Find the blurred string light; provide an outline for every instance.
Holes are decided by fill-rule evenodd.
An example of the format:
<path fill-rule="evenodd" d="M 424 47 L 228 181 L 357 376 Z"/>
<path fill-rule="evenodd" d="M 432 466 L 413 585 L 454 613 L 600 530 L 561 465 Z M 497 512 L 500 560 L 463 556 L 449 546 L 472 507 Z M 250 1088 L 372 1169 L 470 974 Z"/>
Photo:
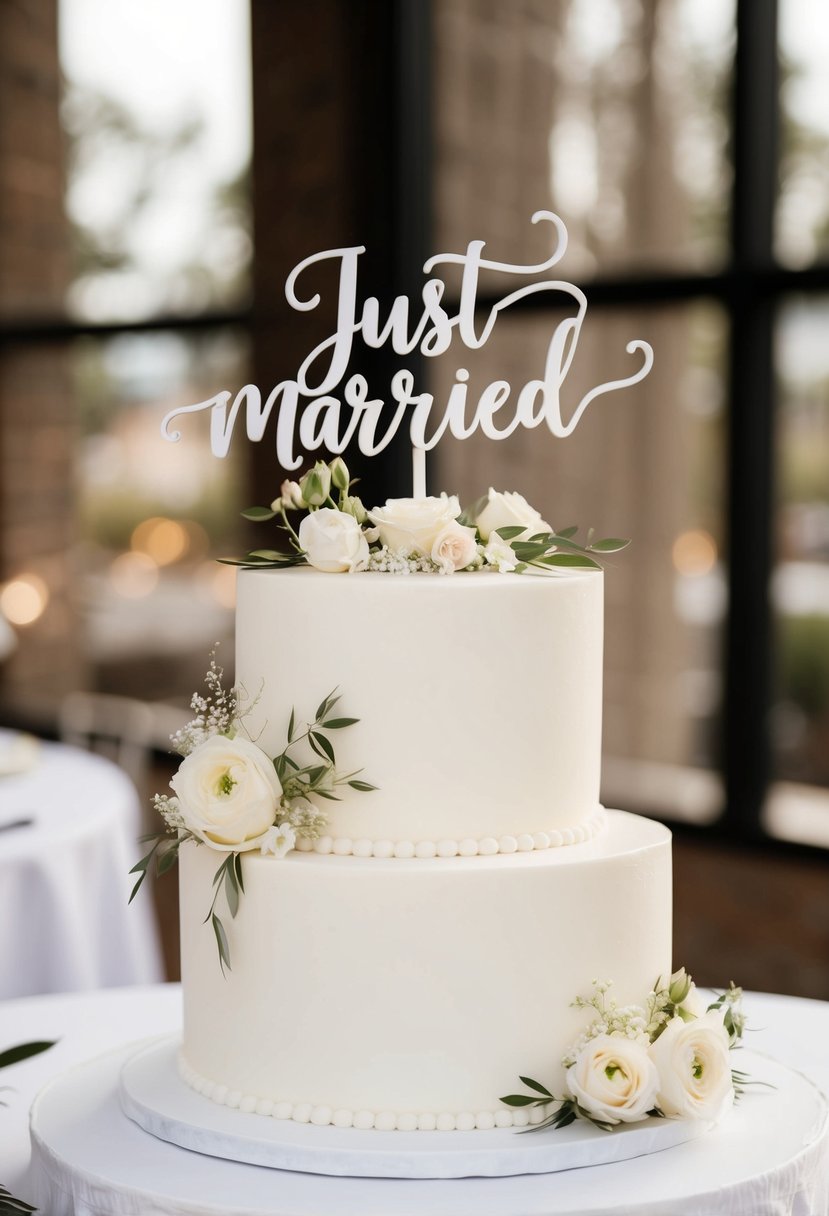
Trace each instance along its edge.
<path fill-rule="evenodd" d="M 718 554 L 715 539 L 706 531 L 698 529 L 684 531 L 677 536 L 672 547 L 673 564 L 679 574 L 691 576 L 702 576 L 711 573 L 717 564 Z"/>
<path fill-rule="evenodd" d="M 158 584 L 159 570 L 157 562 L 146 553 L 131 551 L 120 554 L 111 564 L 109 574 L 112 585 L 117 594 L 128 599 L 138 599 L 150 595 Z"/>
<path fill-rule="evenodd" d="M 141 522 L 133 531 L 130 542 L 132 551 L 148 556 L 157 566 L 167 566 L 181 560 L 188 555 L 192 556 L 203 553 L 207 549 L 208 541 L 204 529 L 194 521 L 180 521 L 162 517 L 151 517 Z"/>
<path fill-rule="evenodd" d="M 213 601 L 223 608 L 234 609 L 236 602 L 236 571 L 234 567 L 210 561 L 204 561 L 197 571 L 197 581 L 202 594 L 208 599 Z"/>
<path fill-rule="evenodd" d="M 25 572 L 6 582 L 0 591 L 0 609 L 8 621 L 13 625 L 24 626 L 32 624 L 43 615 L 49 600 L 49 590 L 43 579 L 35 573 Z"/>

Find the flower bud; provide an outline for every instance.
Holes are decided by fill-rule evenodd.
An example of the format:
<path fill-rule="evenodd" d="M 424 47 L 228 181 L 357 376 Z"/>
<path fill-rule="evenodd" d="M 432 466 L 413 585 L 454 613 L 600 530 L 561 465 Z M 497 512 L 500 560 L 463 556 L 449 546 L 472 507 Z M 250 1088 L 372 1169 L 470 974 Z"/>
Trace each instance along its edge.
<path fill-rule="evenodd" d="M 335 488 L 346 494 L 350 483 L 349 470 L 341 457 L 337 456 L 329 465 L 331 480 Z"/>
<path fill-rule="evenodd" d="M 325 462 L 317 461 L 313 468 L 302 478 L 299 484 L 303 500 L 309 507 L 320 507 L 325 503 L 329 495 L 331 483 L 331 473 Z"/>
<path fill-rule="evenodd" d="M 275 511 L 282 510 L 300 509 L 306 506 L 299 484 L 295 481 L 285 479 L 280 488 L 280 496 L 271 505 L 271 509 Z"/>
<path fill-rule="evenodd" d="M 355 496 L 349 496 L 343 493 L 339 503 L 339 509 L 354 517 L 360 526 L 367 522 L 368 517 L 367 512 L 360 498 Z"/>
<path fill-rule="evenodd" d="M 671 975 L 669 987 L 669 998 L 673 1005 L 680 1005 L 686 999 L 690 991 L 692 982 L 683 967 Z"/>

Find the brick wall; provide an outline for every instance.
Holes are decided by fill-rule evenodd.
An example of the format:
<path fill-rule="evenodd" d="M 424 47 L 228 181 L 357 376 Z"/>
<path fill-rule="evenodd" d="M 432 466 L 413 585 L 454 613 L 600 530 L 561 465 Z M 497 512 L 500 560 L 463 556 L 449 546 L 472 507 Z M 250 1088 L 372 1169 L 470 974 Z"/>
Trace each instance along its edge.
<path fill-rule="evenodd" d="M 36 623 L 18 628 L 19 647 L 0 671 L 3 702 L 15 705 L 15 713 L 37 713 L 83 680 L 83 665 L 70 593 L 71 548 L 74 537 L 73 471 L 75 430 L 68 359 L 65 349 L 41 344 L 5 344 L 0 351 L 0 579 L 6 580 L 24 572 L 36 573 L 47 585 L 50 597 L 46 611 Z M 56 0 L 31 0 L 27 3 L 0 5 L 0 317 L 12 325 L 60 315 L 69 274 L 70 247 L 63 205 L 63 140 L 59 116 L 60 92 Z"/>

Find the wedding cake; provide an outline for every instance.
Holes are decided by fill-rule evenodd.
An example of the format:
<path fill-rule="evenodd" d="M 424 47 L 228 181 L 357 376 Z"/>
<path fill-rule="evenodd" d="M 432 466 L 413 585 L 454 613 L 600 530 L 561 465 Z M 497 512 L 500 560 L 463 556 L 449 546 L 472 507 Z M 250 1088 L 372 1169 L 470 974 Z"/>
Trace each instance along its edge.
<path fill-rule="evenodd" d="M 373 507 L 361 501 L 342 457 L 317 462 L 299 481 L 286 480 L 274 502 L 243 514 L 281 530 L 283 543 L 239 558 L 235 688 L 226 689 L 215 657 L 191 722 L 172 740 L 183 759 L 169 793 L 155 799 L 166 828 L 135 872 L 180 866 L 183 1030 L 178 1067 L 188 1085 L 216 1104 L 294 1123 L 385 1131 L 451 1131 L 590 1121 L 605 1129 L 654 1115 L 714 1121 L 734 1098 L 728 1052 L 741 1036 L 738 988 L 706 1005 L 683 970 L 671 974 L 670 832 L 656 822 L 600 806 L 604 560 L 628 543 L 554 528 L 518 493 L 492 490 L 464 510 L 454 494 L 427 495 L 425 457 L 444 433 L 505 439 L 519 426 L 569 436 L 591 401 L 642 380 L 654 360 L 647 342 L 631 340 L 625 350 L 642 358 L 633 374 L 591 388 L 564 419 L 561 396 L 586 313 L 585 293 L 560 279 L 538 279 L 564 256 L 567 231 L 552 212 L 536 212 L 556 241 L 546 262 L 522 267 L 483 258 L 483 242 L 426 261 L 420 319 L 405 296 L 395 300 L 381 325 L 378 300 L 357 301 L 360 247 L 323 251 L 300 262 L 285 282 L 288 304 L 302 312 L 318 307 L 320 295 L 299 290 L 306 268 L 327 261 L 338 273 L 337 329 L 265 398 L 255 384 L 171 411 L 161 425 L 166 439 L 176 418 L 209 409 L 212 451 L 223 457 L 243 405 L 248 438 L 259 441 L 277 403 L 276 452 L 283 469 L 301 468 L 294 446 L 378 453 L 406 421 L 412 447 L 413 495 Z M 469 371 L 459 367 L 442 411 L 405 368 L 393 376 L 387 410 L 360 374 L 348 375 L 353 341 L 431 356 L 484 345 L 502 310 L 541 290 L 565 295 L 576 311 L 555 320 L 543 373 L 516 391 L 500 379 L 471 393 Z M 482 270 L 532 279 L 480 312 L 475 295 Z M 461 293 L 450 308 L 442 266 L 463 267 Z"/>
<path fill-rule="evenodd" d="M 279 859 L 251 850 L 244 854 L 244 897 L 227 930 L 231 969 L 221 970 L 204 914 L 212 899 L 216 853 L 190 844 L 180 852 L 182 973 L 185 1006 L 181 1066 L 184 1079 L 217 1102 L 310 1123 L 383 1128 L 489 1128 L 527 1121 L 529 1113 L 500 1104 L 522 1071 L 562 1083 L 561 1056 L 585 1022 L 570 1002 L 597 977 L 613 977 L 617 1000 L 632 1004 L 671 968 L 670 834 L 661 825 L 599 806 L 604 575 L 598 570 L 519 574 L 488 569 L 462 573 L 325 572 L 302 568 L 241 570 L 238 589 L 236 682 L 251 707 L 243 719 L 245 733 L 270 757 L 281 751 L 294 700 L 307 688 L 311 707 L 335 685 L 342 695 L 337 711 L 359 718 L 337 744 L 337 761 L 348 771 L 364 768 L 376 791 L 345 790 L 329 807 L 325 833 Z"/>

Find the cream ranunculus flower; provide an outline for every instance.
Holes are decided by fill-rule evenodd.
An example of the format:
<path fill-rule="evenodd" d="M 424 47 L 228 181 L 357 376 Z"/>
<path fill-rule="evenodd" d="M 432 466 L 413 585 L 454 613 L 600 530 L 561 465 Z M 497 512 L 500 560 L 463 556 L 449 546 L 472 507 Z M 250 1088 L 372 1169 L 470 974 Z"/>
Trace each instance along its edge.
<path fill-rule="evenodd" d="M 263 834 L 273 825 L 282 790 L 272 762 L 260 748 L 245 738 L 213 735 L 186 757 L 170 784 L 176 795 L 185 827 L 211 847 L 239 851 L 257 847 Z"/>
<path fill-rule="evenodd" d="M 457 496 L 448 496 L 444 493 L 439 497 L 389 499 L 383 507 L 375 507 L 367 516 L 378 529 L 381 542 L 393 552 L 401 554 L 417 554 L 429 557 L 439 533 L 449 524 L 455 521 L 462 511 Z"/>
<path fill-rule="evenodd" d="M 733 1102 L 733 1087 L 729 1054 L 729 1043 L 721 1012 L 709 1012 L 688 1022 L 679 1017 L 673 1018 L 650 1048 L 650 1055 L 658 1070 L 659 1082 L 657 1105 L 666 1116 L 679 1118 L 717 1120 Z"/>
<path fill-rule="evenodd" d="M 492 533 L 500 528 L 510 526 L 523 526 L 527 537 L 540 532 L 550 532 L 550 526 L 542 518 L 539 512 L 532 507 L 519 492 L 499 492 L 490 487 L 487 504 L 478 516 L 476 522 L 479 533 L 484 541 L 488 541 Z"/>
<path fill-rule="evenodd" d="M 365 568 L 369 559 L 368 543 L 357 521 L 352 515 L 333 508 L 323 508 L 312 512 L 301 521 L 298 534 L 300 544 L 310 565 L 324 572 L 352 572 Z"/>
<path fill-rule="evenodd" d="M 439 566 L 444 573 L 450 573 L 463 569 L 473 561 L 477 554 L 476 530 L 472 527 L 466 527 L 454 521 L 445 526 L 438 534 L 434 541 L 430 555 L 432 560 Z"/>
<path fill-rule="evenodd" d="M 640 1121 L 655 1105 L 660 1076 L 644 1042 L 617 1035 L 601 1034 L 588 1041 L 577 1054 L 575 1061 L 566 1071 L 566 1085 L 579 1106 L 598 1121 L 611 1124 Z"/>

